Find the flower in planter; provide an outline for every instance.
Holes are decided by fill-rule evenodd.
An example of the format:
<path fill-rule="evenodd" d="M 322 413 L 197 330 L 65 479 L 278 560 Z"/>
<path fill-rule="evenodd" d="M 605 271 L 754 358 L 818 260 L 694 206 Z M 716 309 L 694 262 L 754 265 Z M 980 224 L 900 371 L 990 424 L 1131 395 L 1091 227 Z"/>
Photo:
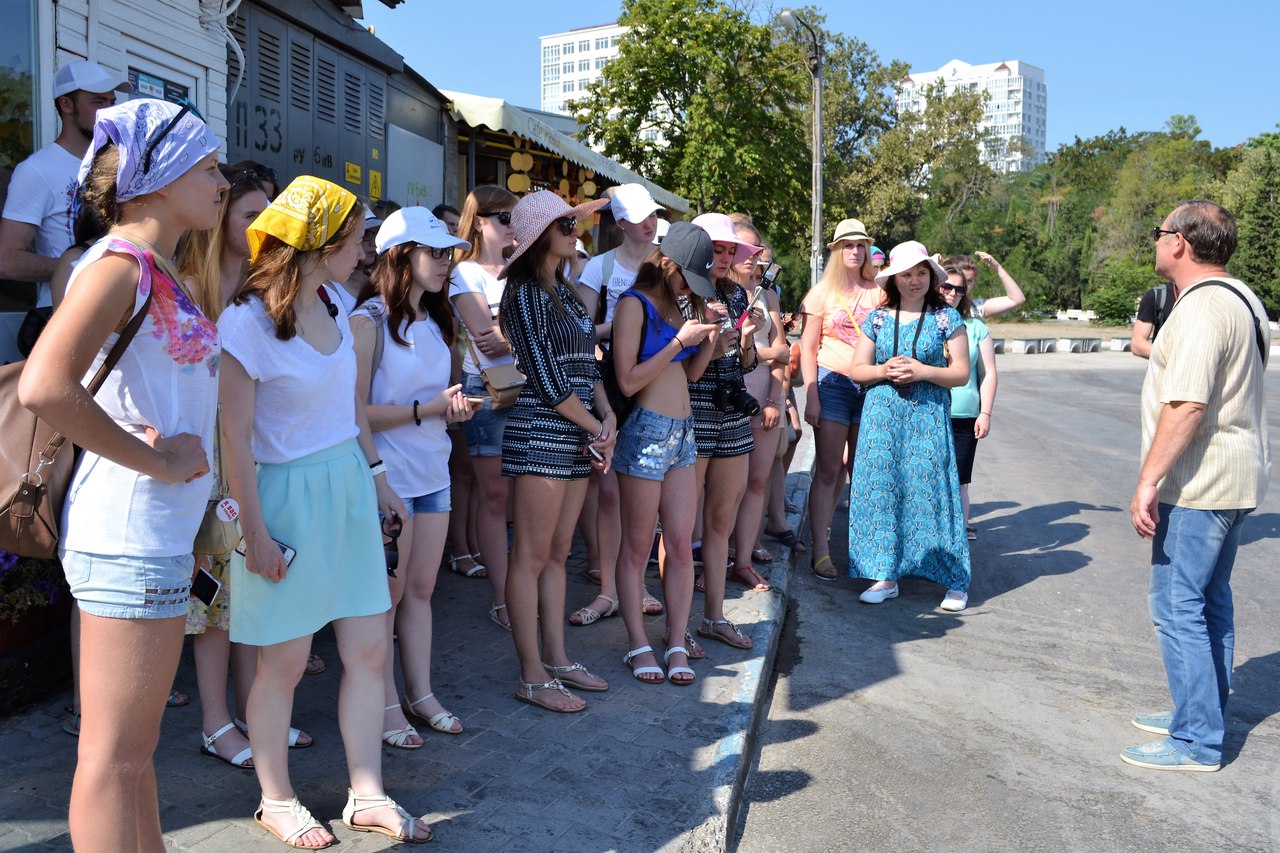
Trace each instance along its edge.
<path fill-rule="evenodd" d="M 16 622 L 24 613 L 33 608 L 52 606 L 67 591 L 65 580 L 59 561 L 24 557 L 0 549 L 0 621 Z"/>

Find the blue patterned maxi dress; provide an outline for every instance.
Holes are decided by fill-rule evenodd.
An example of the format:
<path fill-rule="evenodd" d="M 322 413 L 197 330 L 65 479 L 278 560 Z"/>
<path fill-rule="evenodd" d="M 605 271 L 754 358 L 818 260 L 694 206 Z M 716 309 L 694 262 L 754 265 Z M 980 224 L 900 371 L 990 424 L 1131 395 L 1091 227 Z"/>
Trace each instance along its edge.
<path fill-rule="evenodd" d="M 859 431 L 850 498 L 850 577 L 894 581 L 905 576 L 923 577 L 950 589 L 967 590 L 970 583 L 970 555 L 965 531 L 950 420 L 950 390 L 927 382 L 918 382 L 900 389 L 887 383 L 868 390 Z M 870 313 L 861 330 L 875 342 L 875 364 L 882 364 L 895 355 L 913 355 L 926 365 L 945 367 L 944 340 L 964 323 L 956 310 L 947 307 L 902 324 L 895 349 L 895 318 L 893 310 L 882 308 Z"/>

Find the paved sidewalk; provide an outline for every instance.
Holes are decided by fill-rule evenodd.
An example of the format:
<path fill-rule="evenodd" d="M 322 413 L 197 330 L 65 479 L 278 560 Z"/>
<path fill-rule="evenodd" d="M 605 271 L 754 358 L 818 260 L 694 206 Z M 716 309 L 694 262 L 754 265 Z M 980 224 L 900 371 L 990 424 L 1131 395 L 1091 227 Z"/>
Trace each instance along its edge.
<path fill-rule="evenodd" d="M 583 851 L 722 850 L 741 795 L 785 606 L 791 553 L 770 543 L 775 559 L 770 593 L 730 589 L 726 615 L 753 638 L 754 650 L 742 653 L 716 641 L 702 641 L 709 657 L 693 664 L 699 678 L 694 687 L 646 686 L 631 678 L 621 661 L 627 640 L 620 617 L 582 628 L 567 626 L 569 652 L 612 683 L 606 694 L 582 694 L 590 704 L 586 713 L 560 716 L 519 703 L 512 697 L 518 676 L 510 635 L 488 620 L 489 584 L 442 571 L 436 595 L 435 693 L 462 720 L 465 732 L 453 737 L 421 728 L 427 746 L 414 752 L 384 748 L 384 775 L 389 794 L 434 825 L 435 845 L 455 850 L 568 850 Z M 195 698 L 189 707 L 166 710 L 161 745 L 156 754 L 163 825 L 168 849 L 208 853 L 285 848 L 251 821 L 259 793 L 254 775 L 205 758 L 198 754 L 200 715 Z M 0 751 L 4 764 L 0 803 L 0 850 L 68 850 L 66 815 L 76 742 L 61 730 L 65 695 L 0 722 Z M 379 850 L 395 845 L 380 835 L 352 833 L 339 822 L 347 784 L 337 725 L 336 697 L 341 668 L 330 630 L 317 636 L 316 650 L 329 664 L 323 675 L 305 677 L 298 690 L 294 722 L 317 738 L 314 748 L 291 751 L 291 771 L 300 799 L 335 833 L 343 850 Z M 568 606 L 573 610 L 591 597 L 582 552 L 578 549 L 570 560 Z M 179 689 L 196 696 L 189 642 L 178 674 Z M 809 475 L 790 475 L 787 494 L 803 506 Z M 807 429 L 792 469 L 807 473 L 811 454 Z M 660 650 L 664 616 L 649 617 L 649 637 Z M 693 623 L 700 614 L 701 597 L 695 593 Z"/>

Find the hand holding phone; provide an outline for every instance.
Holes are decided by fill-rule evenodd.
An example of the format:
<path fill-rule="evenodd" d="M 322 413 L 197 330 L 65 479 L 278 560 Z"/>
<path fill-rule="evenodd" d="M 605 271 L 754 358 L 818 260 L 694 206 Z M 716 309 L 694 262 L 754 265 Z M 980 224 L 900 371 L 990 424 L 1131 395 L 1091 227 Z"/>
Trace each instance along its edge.
<path fill-rule="evenodd" d="M 192 582 L 190 595 L 198 600 L 207 607 L 212 605 L 223 585 L 203 567 L 197 570 Z"/>

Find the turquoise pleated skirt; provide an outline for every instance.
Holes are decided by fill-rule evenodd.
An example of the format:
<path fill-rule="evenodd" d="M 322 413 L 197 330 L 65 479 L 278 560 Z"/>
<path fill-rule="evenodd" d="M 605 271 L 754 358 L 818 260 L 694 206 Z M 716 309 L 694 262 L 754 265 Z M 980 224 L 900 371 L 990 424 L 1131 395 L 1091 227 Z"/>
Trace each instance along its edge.
<path fill-rule="evenodd" d="M 335 619 L 385 613 L 391 606 L 374 484 L 364 455 L 354 439 L 288 463 L 257 465 L 257 483 L 264 520 L 271 537 L 295 549 L 297 553 L 281 582 L 275 583 L 247 570 L 242 556 L 233 553 L 231 568 L 235 596 L 231 609 L 231 641 L 263 647 L 310 635 Z"/>

